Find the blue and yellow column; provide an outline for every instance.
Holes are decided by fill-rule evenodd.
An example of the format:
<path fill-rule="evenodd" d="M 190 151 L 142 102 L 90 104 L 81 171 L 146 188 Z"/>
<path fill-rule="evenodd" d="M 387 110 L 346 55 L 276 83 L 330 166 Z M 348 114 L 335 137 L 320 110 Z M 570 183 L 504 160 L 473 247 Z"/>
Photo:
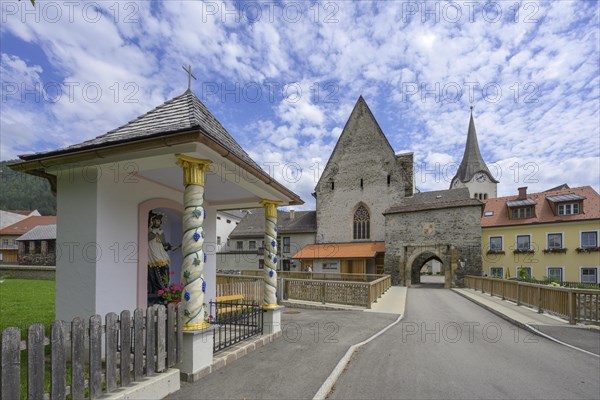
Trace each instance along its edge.
<path fill-rule="evenodd" d="M 277 290 L 277 249 L 277 208 L 282 202 L 269 200 L 262 200 L 260 204 L 265 210 L 265 228 L 264 265 L 264 288 L 263 307 L 265 309 L 278 307 L 277 300 L 278 295 Z"/>
<path fill-rule="evenodd" d="M 203 224 L 206 214 L 204 207 L 204 195 L 205 173 L 212 161 L 181 155 L 177 155 L 178 160 L 177 164 L 183 169 L 183 182 L 185 187 L 184 198 L 182 253 L 183 253 L 182 280 L 184 287 L 182 294 L 182 303 L 184 307 L 184 330 L 199 330 L 207 328 L 211 325 L 205 321 L 205 311 L 204 307 L 206 287 L 206 282 L 204 278 L 204 268 L 207 257 L 203 249 L 205 234 L 203 228 Z"/>

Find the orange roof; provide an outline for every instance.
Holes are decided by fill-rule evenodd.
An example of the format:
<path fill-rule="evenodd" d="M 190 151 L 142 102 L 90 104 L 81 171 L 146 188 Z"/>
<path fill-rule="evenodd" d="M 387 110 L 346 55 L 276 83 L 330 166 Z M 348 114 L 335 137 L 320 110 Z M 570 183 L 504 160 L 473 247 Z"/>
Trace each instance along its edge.
<path fill-rule="evenodd" d="M 315 244 L 308 245 L 303 248 L 291 258 L 298 259 L 315 259 L 348 258 L 370 258 L 375 257 L 376 253 L 383 253 L 385 250 L 384 242 L 358 242 L 356 243 L 337 243 Z"/>
<path fill-rule="evenodd" d="M 582 186 L 584 187 L 568 188 L 547 192 L 535 193 L 527 194 L 527 199 L 535 200 L 535 217 L 523 219 L 510 219 L 508 213 L 507 201 L 517 200 L 518 195 L 484 200 L 485 206 L 484 213 L 481 224 L 482 228 L 499 226 L 522 225 L 538 223 L 565 222 L 583 220 L 600 219 L 600 196 L 591 186 Z M 564 195 L 567 194 L 573 194 L 585 197 L 581 214 L 573 215 L 555 215 L 547 198 L 549 196 Z M 493 216 L 484 216 L 489 212 L 493 212 Z"/>
<path fill-rule="evenodd" d="M 39 225 L 47 225 L 56 224 L 56 216 L 31 216 L 11 225 L 8 226 L 0 230 L 0 235 L 22 235 L 28 232 L 34 228 Z"/>

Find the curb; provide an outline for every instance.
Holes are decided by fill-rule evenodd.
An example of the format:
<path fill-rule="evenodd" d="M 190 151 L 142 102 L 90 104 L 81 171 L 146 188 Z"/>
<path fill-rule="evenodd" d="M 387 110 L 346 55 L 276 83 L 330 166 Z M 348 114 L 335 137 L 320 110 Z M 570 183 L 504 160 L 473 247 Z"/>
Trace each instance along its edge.
<path fill-rule="evenodd" d="M 453 289 L 450 289 L 455 293 L 468 300 L 474 303 L 488 311 L 517 326 L 534 334 L 545 338 L 554 342 L 570 348 L 584 353 L 590 355 L 600 358 L 600 355 L 580 348 L 562 341 L 554 337 L 542 332 L 530 325 L 516 320 L 495 309 L 477 301 L 477 300 L 462 293 Z"/>

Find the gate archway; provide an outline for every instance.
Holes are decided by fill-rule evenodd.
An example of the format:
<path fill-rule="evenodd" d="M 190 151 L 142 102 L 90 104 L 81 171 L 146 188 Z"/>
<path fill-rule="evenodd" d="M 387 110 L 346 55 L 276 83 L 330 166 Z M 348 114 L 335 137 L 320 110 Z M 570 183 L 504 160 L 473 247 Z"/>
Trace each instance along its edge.
<path fill-rule="evenodd" d="M 454 286 L 455 276 L 455 272 L 458 265 L 457 254 L 455 246 L 448 244 L 443 245 L 427 246 L 418 245 L 408 246 L 404 246 L 404 254 L 401 258 L 400 267 L 400 276 L 404 278 L 404 285 L 410 287 L 414 284 L 420 283 L 420 271 L 422 266 L 429 261 L 436 260 L 442 264 L 442 268 L 444 279 L 444 288 L 450 288 Z"/>

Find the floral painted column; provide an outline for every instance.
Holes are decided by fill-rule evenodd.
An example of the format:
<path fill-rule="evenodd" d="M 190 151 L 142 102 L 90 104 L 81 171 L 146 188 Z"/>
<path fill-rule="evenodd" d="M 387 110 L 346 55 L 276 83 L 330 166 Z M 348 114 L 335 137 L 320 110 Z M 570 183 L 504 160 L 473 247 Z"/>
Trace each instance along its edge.
<path fill-rule="evenodd" d="M 184 288 L 182 295 L 182 303 L 184 307 L 184 330 L 200 330 L 211 326 L 205 319 L 205 313 L 204 304 L 206 285 L 204 278 L 204 267 L 206 260 L 206 255 L 203 250 L 203 246 L 205 235 L 203 228 L 203 223 L 206 213 L 203 206 L 204 200 L 204 184 L 205 172 L 212 161 L 199 159 L 182 155 L 177 155 L 179 165 L 183 170 L 183 182 L 185 186 L 184 198 L 183 231 L 182 247 L 183 259 L 182 269 Z"/>
<path fill-rule="evenodd" d="M 265 235 L 264 258 L 264 285 L 263 308 L 274 308 L 278 307 L 277 300 L 277 274 L 276 270 L 277 262 L 277 207 L 282 202 L 267 200 L 263 200 L 261 203 L 265 210 Z"/>

